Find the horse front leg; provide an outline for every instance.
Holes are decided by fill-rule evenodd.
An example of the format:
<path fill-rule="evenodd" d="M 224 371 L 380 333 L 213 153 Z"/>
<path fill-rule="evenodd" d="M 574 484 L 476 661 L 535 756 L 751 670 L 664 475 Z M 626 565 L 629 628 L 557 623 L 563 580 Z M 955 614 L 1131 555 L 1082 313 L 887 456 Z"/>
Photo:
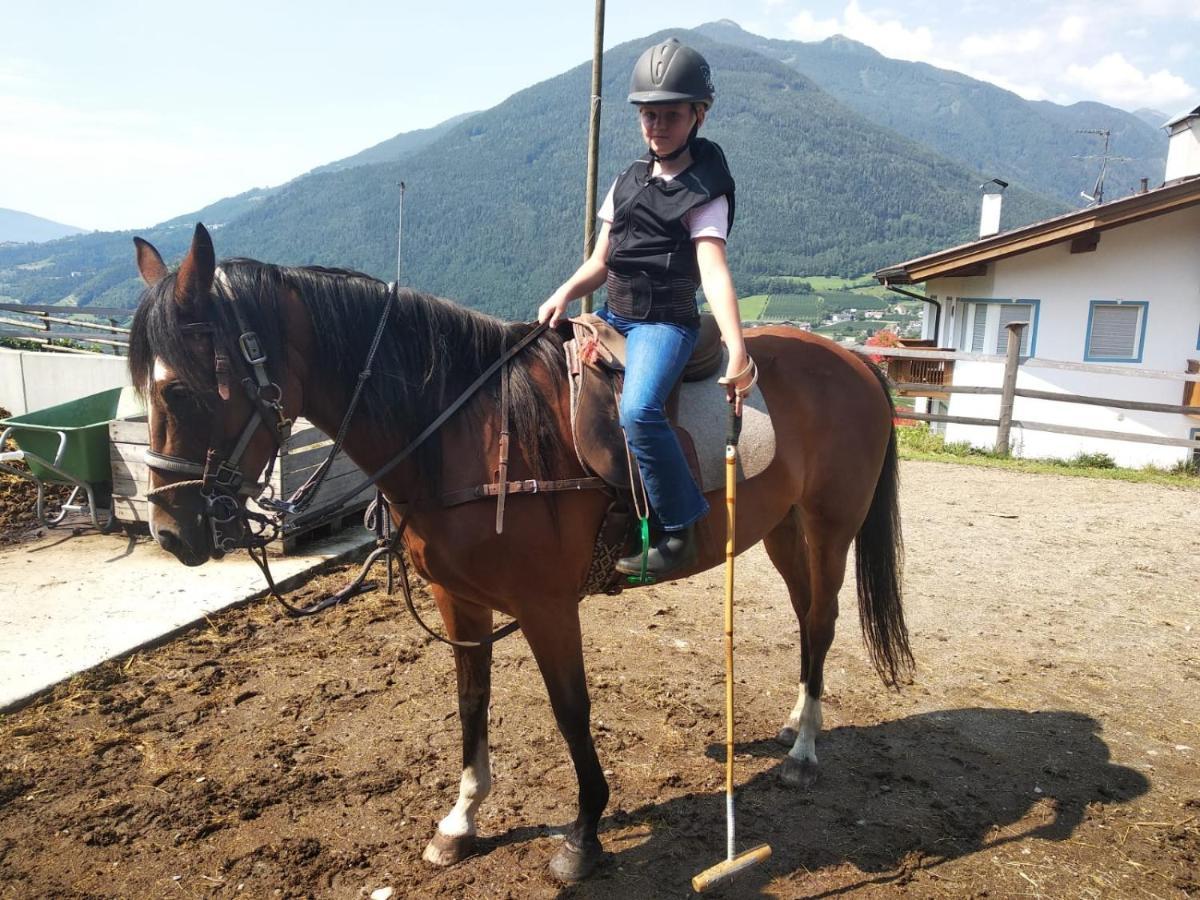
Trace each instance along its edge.
<path fill-rule="evenodd" d="M 534 607 L 529 614 L 521 618 L 521 627 L 533 652 L 546 684 L 557 725 L 568 746 L 579 784 L 577 817 L 568 831 L 565 841 L 550 863 L 551 873 L 562 882 L 575 883 L 589 876 L 603 857 L 603 850 L 597 835 L 599 821 L 609 798 L 609 788 L 598 759 L 590 731 L 590 701 L 585 676 L 577 599 L 572 597 Z"/>
<path fill-rule="evenodd" d="M 491 781 L 488 733 L 492 647 L 486 644 L 476 648 L 454 648 L 459 711 L 462 734 L 462 770 L 458 799 L 451 811 L 440 822 L 436 832 L 424 851 L 423 858 L 435 866 L 450 866 L 471 855 L 476 849 L 476 818 L 480 806 L 491 790 Z M 433 590 L 450 637 L 455 640 L 484 640 L 492 631 L 492 610 L 458 601 L 436 587 Z"/>

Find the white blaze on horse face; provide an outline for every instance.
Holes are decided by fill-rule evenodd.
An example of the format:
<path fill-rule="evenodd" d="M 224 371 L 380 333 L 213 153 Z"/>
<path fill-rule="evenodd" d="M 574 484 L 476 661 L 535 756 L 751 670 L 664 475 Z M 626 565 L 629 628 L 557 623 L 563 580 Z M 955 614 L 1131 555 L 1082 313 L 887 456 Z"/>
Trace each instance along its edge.
<path fill-rule="evenodd" d="M 481 740 L 471 764 L 464 769 L 461 776 L 459 797 L 454 809 L 439 823 L 438 832 L 449 837 L 460 837 L 476 834 L 476 818 L 479 807 L 491 792 L 490 757 L 486 740 Z"/>
<path fill-rule="evenodd" d="M 800 762 L 818 763 L 815 748 L 815 742 L 822 726 L 821 700 L 810 697 L 805 690 L 803 696 L 803 704 L 798 719 L 797 737 L 793 746 L 789 753 L 790 757 Z M 795 719 L 795 712 L 789 719 L 789 726 Z"/>

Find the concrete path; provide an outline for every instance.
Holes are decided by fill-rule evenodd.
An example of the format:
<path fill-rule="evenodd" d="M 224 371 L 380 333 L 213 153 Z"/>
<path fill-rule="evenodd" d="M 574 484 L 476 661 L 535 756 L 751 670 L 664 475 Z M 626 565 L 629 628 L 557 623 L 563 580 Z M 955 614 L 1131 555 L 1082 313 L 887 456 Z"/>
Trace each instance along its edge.
<path fill-rule="evenodd" d="M 75 674 L 158 640 L 217 611 L 265 591 L 264 577 L 244 552 L 197 568 L 186 568 L 147 537 L 130 538 L 120 533 L 106 536 L 89 531 L 74 537 L 69 531 L 54 530 L 46 538 L 0 551 L 0 712 L 13 708 Z M 282 591 L 324 562 L 351 555 L 374 537 L 364 529 L 350 528 L 340 534 L 302 547 L 302 555 L 272 558 L 271 570 Z"/>

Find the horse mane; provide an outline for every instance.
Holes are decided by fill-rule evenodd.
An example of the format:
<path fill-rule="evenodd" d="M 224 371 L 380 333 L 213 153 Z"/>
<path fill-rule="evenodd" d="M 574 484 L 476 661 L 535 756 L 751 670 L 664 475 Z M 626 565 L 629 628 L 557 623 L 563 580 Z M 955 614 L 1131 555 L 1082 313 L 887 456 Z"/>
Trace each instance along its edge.
<path fill-rule="evenodd" d="M 354 419 L 367 422 L 383 440 L 412 439 L 446 409 L 472 381 L 531 330 L 531 324 L 506 322 L 437 297 L 399 287 Z M 241 258 L 222 260 L 214 291 L 220 299 L 236 300 L 265 345 L 273 377 L 283 383 L 278 368 L 286 358 L 280 300 L 291 290 L 303 301 L 312 320 L 315 347 L 311 366 L 352 392 L 391 291 L 386 283 L 359 272 L 314 266 L 284 267 Z M 557 461 L 568 457 L 557 423 L 551 420 L 548 401 L 530 373 L 537 366 L 548 374 L 554 397 L 565 384 L 560 336 L 549 331 L 512 360 L 509 383 L 510 427 L 514 446 L 523 454 L 535 478 L 559 477 Z M 200 359 L 180 329 L 189 316 L 173 299 L 175 275 L 170 275 L 145 291 L 130 332 L 130 373 L 139 390 L 148 385 L 156 357 L 161 358 L 181 383 L 212 402 L 213 378 L 211 362 Z M 435 433 L 414 454 L 423 479 L 439 491 L 442 465 L 440 435 Z M 457 414 L 483 419 L 485 411 L 499 408 L 499 374 L 495 375 Z M 237 327 L 227 303 L 217 302 L 217 329 L 235 354 Z"/>

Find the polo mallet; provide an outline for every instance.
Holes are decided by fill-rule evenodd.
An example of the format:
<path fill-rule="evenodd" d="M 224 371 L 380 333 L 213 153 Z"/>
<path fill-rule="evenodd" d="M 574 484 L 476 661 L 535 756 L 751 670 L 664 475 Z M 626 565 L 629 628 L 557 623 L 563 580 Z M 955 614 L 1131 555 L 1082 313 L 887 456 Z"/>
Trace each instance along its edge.
<path fill-rule="evenodd" d="M 733 776 L 734 742 L 733 606 L 734 582 L 737 445 L 741 429 L 741 417 L 737 413 L 735 404 L 731 403 L 725 455 L 727 526 L 724 610 L 725 630 L 726 704 L 726 802 L 727 848 L 726 859 L 694 876 L 692 880 L 693 890 L 699 893 L 722 883 L 749 868 L 767 859 L 772 851 L 767 843 L 735 856 L 734 781 Z"/>

